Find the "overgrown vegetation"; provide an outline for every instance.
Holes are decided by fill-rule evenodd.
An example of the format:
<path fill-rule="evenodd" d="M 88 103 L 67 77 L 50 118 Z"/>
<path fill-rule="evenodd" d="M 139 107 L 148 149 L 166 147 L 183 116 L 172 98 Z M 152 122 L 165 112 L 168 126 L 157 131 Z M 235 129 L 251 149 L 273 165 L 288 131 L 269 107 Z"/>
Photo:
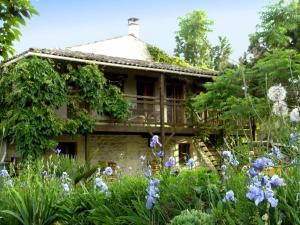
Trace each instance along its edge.
<path fill-rule="evenodd" d="M 12 166 L 8 176 L 4 176 L 0 175 L 0 203 L 0 224 L 12 225 L 23 224 L 21 225 L 40 224 L 52 224 L 57 221 L 61 224 L 105 224 L 109 225 L 128 224 L 137 224 L 141 225 L 158 224 L 166 224 L 175 216 L 185 209 L 199 209 L 208 204 L 210 199 L 210 190 L 209 185 L 217 185 L 217 176 L 204 170 L 185 171 L 177 176 L 171 175 L 169 169 L 165 171 L 163 176 L 159 175 L 155 177 L 160 179 L 159 191 L 160 197 L 159 204 L 150 210 L 145 207 L 146 201 L 145 195 L 148 182 L 144 176 L 132 177 L 123 176 L 115 182 L 110 182 L 110 176 L 102 176 L 103 181 L 107 183 L 109 188 L 107 193 L 103 193 L 96 189 L 95 177 L 97 177 L 97 172 L 91 174 L 76 184 L 73 180 L 90 170 L 86 166 L 77 161 L 58 155 L 53 155 L 46 161 L 38 160 L 34 163 L 25 163 L 21 165 L 22 170 L 15 171 Z M 67 190 L 63 185 L 64 177 L 67 173 L 69 178 Z M 17 171 L 19 176 L 14 177 Z"/>
<path fill-rule="evenodd" d="M 129 103 L 124 99 L 120 90 L 116 87 L 107 83 L 103 73 L 94 65 L 70 67 L 68 73 L 62 75 L 57 72 L 54 64 L 50 61 L 37 58 L 30 58 L 21 60 L 17 63 L 11 66 L 3 67 L 0 82 L 0 91 L 1 95 L 0 100 L 2 106 L 0 112 L 1 123 L 0 126 L 3 131 L 3 138 L 8 140 L 15 145 L 18 152 L 26 159 L 29 155 L 36 156 L 46 151 L 54 148 L 58 144 L 51 138 L 65 133 L 74 134 L 84 134 L 92 131 L 94 126 L 95 121 L 91 114 L 92 111 L 109 113 L 110 117 L 120 120 L 125 119 L 129 112 Z M 64 119 L 59 117 L 56 110 L 63 106 L 67 106 L 69 113 L 69 117 Z"/>

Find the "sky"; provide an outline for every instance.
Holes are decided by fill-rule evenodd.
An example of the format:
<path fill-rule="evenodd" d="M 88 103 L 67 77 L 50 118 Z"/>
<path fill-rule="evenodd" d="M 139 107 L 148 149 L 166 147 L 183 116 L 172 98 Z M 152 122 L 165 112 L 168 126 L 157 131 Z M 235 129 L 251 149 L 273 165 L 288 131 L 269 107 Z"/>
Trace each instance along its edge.
<path fill-rule="evenodd" d="M 236 62 L 241 55 L 246 51 L 249 44 L 248 37 L 249 34 L 255 32 L 255 28 L 259 21 L 259 12 L 263 10 L 263 7 L 270 3 L 275 3 L 271 0 L 159 0 L 69 0 L 30 0 L 40 15 L 28 20 L 26 26 L 21 28 L 22 38 L 13 45 L 18 53 L 26 50 L 31 47 L 42 48 L 62 48 L 74 45 L 86 43 L 118 36 L 127 35 L 127 19 L 131 17 L 136 17 L 140 19 L 140 38 L 146 42 L 157 46 L 172 55 L 175 47 L 175 33 L 178 28 L 178 17 L 195 10 L 204 9 L 207 13 L 207 18 L 214 20 L 213 32 L 209 34 L 209 40 L 215 45 L 218 36 L 226 36 L 229 40 L 233 48 L 233 52 L 230 58 L 232 62 Z"/>

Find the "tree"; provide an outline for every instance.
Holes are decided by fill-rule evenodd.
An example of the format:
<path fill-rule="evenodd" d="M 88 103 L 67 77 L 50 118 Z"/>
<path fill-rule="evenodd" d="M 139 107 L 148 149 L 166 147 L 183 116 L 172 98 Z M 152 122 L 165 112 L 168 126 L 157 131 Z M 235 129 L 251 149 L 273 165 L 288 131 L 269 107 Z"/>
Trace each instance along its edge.
<path fill-rule="evenodd" d="M 296 0 L 292 0 L 290 3 L 286 3 L 284 0 L 280 0 L 278 3 L 267 6 L 265 10 L 260 13 L 261 24 L 257 25 L 257 29 L 255 33 L 249 35 L 250 39 L 250 45 L 247 51 L 252 54 L 254 58 L 254 61 L 262 57 L 265 52 L 275 48 L 286 48 L 295 49 L 300 52 L 300 25 L 299 27 L 300 19 L 300 1 Z"/>
<path fill-rule="evenodd" d="M 214 69 L 219 71 L 223 71 L 230 63 L 229 62 L 229 57 L 232 52 L 232 49 L 228 39 L 225 37 L 223 37 L 219 36 L 218 38 L 219 44 L 211 48 L 210 54 L 211 60 L 211 65 L 210 67 Z"/>
<path fill-rule="evenodd" d="M 1 0 L 0 3 L 0 56 L 5 60 L 8 58 L 9 54 L 13 54 L 15 52 L 12 46 L 14 41 L 19 39 L 21 35 L 20 30 L 19 32 L 20 25 L 26 25 L 25 19 L 30 19 L 34 15 L 38 15 L 38 13 L 32 5 L 31 5 L 29 0 Z"/>
<path fill-rule="evenodd" d="M 243 68 L 243 66 L 232 70 L 227 69 L 223 74 L 215 78 L 213 82 L 205 83 L 206 92 L 199 95 L 194 98 L 193 106 L 196 111 L 201 112 L 207 110 L 220 112 L 220 118 L 223 122 L 223 127 L 226 131 L 233 132 L 237 132 L 243 129 L 245 125 L 251 124 L 255 121 L 261 124 L 271 115 L 271 103 L 267 97 L 267 91 L 271 86 L 281 84 L 287 91 L 287 104 L 291 109 L 299 105 L 299 91 L 300 83 L 298 74 L 300 73 L 300 55 L 297 51 L 288 49 L 282 50 L 275 49 L 270 52 L 268 52 L 250 68 Z"/>
<path fill-rule="evenodd" d="M 177 57 L 183 57 L 186 62 L 192 65 L 197 67 L 208 68 L 218 70 L 224 70 L 229 64 L 229 57 L 232 51 L 229 41 L 226 37 L 218 37 L 219 43 L 214 47 L 209 41 L 207 36 L 208 32 L 212 32 L 211 26 L 213 25 L 213 21 L 206 18 L 206 13 L 202 10 L 198 10 L 187 14 L 183 17 L 179 17 L 179 29 L 176 33 L 175 40 L 176 38 L 176 47 L 174 51 Z"/>
<path fill-rule="evenodd" d="M 210 51 L 211 45 L 208 40 L 207 33 L 212 31 L 211 26 L 213 25 L 213 21 L 206 18 L 206 12 L 202 10 L 194 11 L 187 14 L 183 17 L 179 17 L 179 29 L 176 33 L 175 39 L 176 41 L 176 47 L 174 51 L 176 56 L 180 57 L 181 56 L 190 64 L 194 66 L 205 66 L 210 65 Z"/>

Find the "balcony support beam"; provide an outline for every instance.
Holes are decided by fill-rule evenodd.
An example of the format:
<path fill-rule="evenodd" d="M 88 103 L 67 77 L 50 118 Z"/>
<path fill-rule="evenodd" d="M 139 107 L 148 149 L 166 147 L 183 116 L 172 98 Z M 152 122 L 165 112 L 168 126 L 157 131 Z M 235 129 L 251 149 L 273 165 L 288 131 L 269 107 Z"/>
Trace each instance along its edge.
<path fill-rule="evenodd" d="M 160 74 L 160 80 L 159 84 L 160 94 L 160 137 L 163 150 L 165 147 L 165 125 L 164 121 L 165 115 L 164 111 L 165 113 L 164 107 L 165 109 L 165 74 L 161 73 L 163 74 Z"/>

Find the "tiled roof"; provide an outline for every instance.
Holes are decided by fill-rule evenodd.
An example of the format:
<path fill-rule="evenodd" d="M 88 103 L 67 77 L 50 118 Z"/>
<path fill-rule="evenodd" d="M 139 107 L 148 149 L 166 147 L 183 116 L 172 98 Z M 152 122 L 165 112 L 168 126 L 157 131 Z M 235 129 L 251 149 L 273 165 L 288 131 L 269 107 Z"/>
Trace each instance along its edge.
<path fill-rule="evenodd" d="M 168 64 L 148 61 L 115 57 L 104 55 L 85 53 L 77 51 L 73 51 L 65 49 L 44 49 L 30 48 L 30 49 L 20 54 L 13 57 L 6 62 L 7 63 L 19 60 L 17 59 L 29 55 L 36 55 L 41 57 L 50 58 L 56 58 L 60 57 L 63 59 L 70 61 L 75 60 L 73 61 L 80 60 L 84 60 L 89 61 L 100 64 L 108 64 L 113 67 L 114 65 L 118 66 L 122 65 L 129 68 L 131 67 L 135 69 L 145 69 L 151 71 L 163 70 L 167 73 L 168 71 L 174 73 L 185 75 L 185 74 L 197 76 L 202 77 L 200 76 L 211 77 L 218 75 L 216 71 L 208 70 L 204 70 L 198 69 L 191 67 L 184 67 Z"/>

